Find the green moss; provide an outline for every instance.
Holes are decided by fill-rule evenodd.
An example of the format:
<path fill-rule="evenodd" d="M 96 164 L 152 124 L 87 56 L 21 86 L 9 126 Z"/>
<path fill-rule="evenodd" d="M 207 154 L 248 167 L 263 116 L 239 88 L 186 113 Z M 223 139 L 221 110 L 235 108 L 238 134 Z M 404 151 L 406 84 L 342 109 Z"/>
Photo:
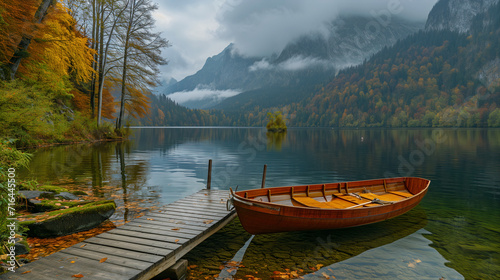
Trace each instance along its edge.
<path fill-rule="evenodd" d="M 94 202 L 78 207 L 53 211 L 42 215 L 38 215 L 39 219 L 35 220 L 35 219 L 21 222 L 21 226 L 24 226 L 28 228 L 27 236 L 38 237 L 52 237 L 65 235 L 93 228 L 111 216 L 114 212 L 116 208 L 116 204 L 111 200 Z"/>
<path fill-rule="evenodd" d="M 112 200 L 102 200 L 104 201 L 99 201 L 85 204 L 80 207 L 76 207 L 65 209 L 54 211 L 48 213 L 49 216 L 56 216 L 60 214 L 74 213 L 78 212 L 83 213 L 93 211 L 91 208 L 99 206 L 103 208 L 104 209 L 116 209 L 116 205 L 114 201 Z"/>
<path fill-rule="evenodd" d="M 19 226 L 23 227 L 27 227 L 32 224 L 36 223 L 36 220 L 27 220 L 25 221 L 21 221 L 19 222 Z"/>
<path fill-rule="evenodd" d="M 42 200 L 39 206 L 38 204 L 37 207 L 39 209 L 43 209 L 43 211 L 49 211 L 58 210 L 65 206 L 71 207 L 75 207 L 81 205 L 89 204 L 91 202 L 87 201 L 62 201 L 55 199 L 53 200 Z"/>
<path fill-rule="evenodd" d="M 74 191 L 70 193 L 73 193 L 71 194 L 78 195 L 89 195 L 85 192 L 81 191 Z"/>
<path fill-rule="evenodd" d="M 67 192 L 69 191 L 65 188 L 57 186 L 46 185 L 44 186 L 40 186 L 38 189 L 38 190 L 43 191 L 56 192 L 54 193 L 59 194 L 61 192 Z"/>

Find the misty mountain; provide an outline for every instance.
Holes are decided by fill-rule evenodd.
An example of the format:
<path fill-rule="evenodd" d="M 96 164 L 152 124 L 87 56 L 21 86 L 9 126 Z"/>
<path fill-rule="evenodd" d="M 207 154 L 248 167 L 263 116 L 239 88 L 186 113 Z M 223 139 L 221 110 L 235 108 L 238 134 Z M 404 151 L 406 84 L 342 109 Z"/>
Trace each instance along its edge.
<path fill-rule="evenodd" d="M 426 30 L 443 30 L 456 31 L 462 33 L 468 32 L 471 26 L 474 17 L 478 14 L 483 13 L 492 5 L 498 3 L 498 0 L 440 0 L 435 5 L 430 12 L 427 19 L 425 27 Z"/>
<path fill-rule="evenodd" d="M 169 94 L 176 93 L 171 98 L 184 105 L 194 108 L 207 108 L 240 109 L 235 105 L 244 103 L 246 107 L 259 106 L 274 106 L 282 101 L 293 102 L 304 98 L 304 94 L 309 94 L 316 85 L 332 79 L 339 70 L 349 66 L 359 64 L 384 47 L 389 46 L 424 27 L 424 22 L 412 22 L 397 18 L 366 18 L 358 16 L 338 18 L 327 25 L 320 31 L 304 35 L 289 43 L 280 53 L 265 57 L 246 57 L 240 54 L 236 46 L 231 44 L 220 53 L 207 59 L 205 65 L 196 73 L 168 87 L 163 93 Z M 266 104 L 266 98 L 260 98 L 269 94 L 274 94 L 272 104 Z M 230 90 L 233 94 L 225 94 Z M 252 95 L 259 96 L 256 100 Z"/>
<path fill-rule="evenodd" d="M 158 95 L 164 93 L 167 89 L 169 87 L 178 82 L 177 80 L 173 78 L 168 78 L 170 79 L 162 79 L 158 85 L 152 90 L 152 93 Z"/>

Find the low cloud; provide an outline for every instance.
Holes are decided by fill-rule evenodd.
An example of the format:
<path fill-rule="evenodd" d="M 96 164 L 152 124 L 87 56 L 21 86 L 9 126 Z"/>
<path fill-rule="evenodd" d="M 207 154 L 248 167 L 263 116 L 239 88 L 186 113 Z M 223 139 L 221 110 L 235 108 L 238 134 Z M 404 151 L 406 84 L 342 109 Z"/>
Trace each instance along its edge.
<path fill-rule="evenodd" d="M 240 0 L 219 0 L 232 5 L 226 5 L 226 9 L 219 9 L 216 18 L 219 25 L 216 31 L 217 37 L 234 43 L 240 54 L 251 57 L 267 56 L 279 53 L 287 44 L 303 35 L 316 32 L 324 33 L 330 23 L 340 15 L 346 16 L 355 15 L 390 21 L 394 17 L 398 17 L 418 21 L 425 21 L 428 13 L 437 0 L 423 0 L 419 1 L 407 0 L 319 0 L 315 2 L 299 0 L 277 0 L 273 1 L 263 0 L 244 1 Z"/>
<path fill-rule="evenodd" d="M 181 104 L 192 101 L 198 101 L 206 99 L 217 100 L 222 100 L 226 98 L 234 96 L 242 92 L 239 90 L 216 90 L 200 87 L 198 87 L 191 91 L 184 91 L 172 93 L 168 97 L 178 103 Z"/>
<path fill-rule="evenodd" d="M 261 60 L 256 62 L 252 65 L 249 67 L 249 71 L 265 70 L 269 70 L 274 68 L 274 66 L 270 64 L 267 60 L 268 59 L 263 59 Z"/>
<path fill-rule="evenodd" d="M 267 59 L 263 59 L 256 62 L 249 67 L 249 71 L 266 70 L 275 70 L 296 71 L 305 69 L 313 67 L 319 67 L 330 68 L 335 66 L 330 61 L 324 60 L 319 59 L 314 57 L 304 57 L 300 55 L 299 56 L 295 56 L 288 59 L 278 64 L 272 64 L 267 61 Z"/>
<path fill-rule="evenodd" d="M 306 68 L 322 66 L 326 68 L 327 67 L 332 67 L 331 62 L 312 57 L 305 57 L 298 55 L 300 56 L 294 56 L 283 62 L 278 65 L 281 69 L 290 71 L 294 71 L 306 69 Z"/>

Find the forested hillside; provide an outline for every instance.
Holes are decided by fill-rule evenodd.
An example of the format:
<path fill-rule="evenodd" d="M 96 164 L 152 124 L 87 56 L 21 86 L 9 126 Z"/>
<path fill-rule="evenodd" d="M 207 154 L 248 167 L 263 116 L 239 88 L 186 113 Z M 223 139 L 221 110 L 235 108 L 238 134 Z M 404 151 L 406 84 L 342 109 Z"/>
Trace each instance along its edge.
<path fill-rule="evenodd" d="M 448 31 L 421 31 L 378 53 L 362 65 L 341 71 L 334 80 L 313 96 L 299 103 L 292 104 L 287 112 L 293 126 L 321 126 L 344 127 L 372 126 L 399 127 L 461 126 L 468 127 L 500 127 L 500 99 L 498 75 L 498 69 L 500 53 L 500 6 L 497 4 L 489 9 L 487 13 L 481 14 L 474 19 L 471 32 L 466 34 Z"/>
<path fill-rule="evenodd" d="M 148 113 L 150 88 L 155 85 L 159 74 L 158 66 L 167 62 L 161 55 L 161 49 L 168 46 L 168 42 L 153 31 L 155 24 L 151 14 L 158 8 L 149 0 L 78 1 L 30 0 L 0 1 L 0 142 L 4 139 L 20 148 L 44 143 L 94 140 L 109 137 L 119 137 L 125 119 L 131 117 L 142 117 Z M 118 91 L 116 100 L 111 94 L 112 89 Z"/>
<path fill-rule="evenodd" d="M 317 86 L 318 90 L 303 95 L 308 97 L 301 101 L 281 102 L 296 94 L 293 90 L 278 93 L 270 91 L 259 97 L 259 105 L 252 105 L 243 96 L 238 98 L 239 103 L 226 106 L 224 111 L 212 110 L 206 111 L 179 109 L 179 107 L 161 108 L 161 115 L 167 115 L 164 119 L 158 119 L 158 110 L 152 108 L 153 115 L 147 124 L 162 125 L 231 125 L 262 126 L 268 112 L 279 110 L 284 112 L 290 126 L 341 127 L 500 127 L 500 96 L 499 92 L 500 44 L 500 5 L 496 4 L 473 18 L 471 27 L 467 33 L 445 30 L 433 30 L 421 31 L 397 42 L 394 46 L 385 48 L 360 65 L 343 70 L 329 83 Z M 158 103 L 163 105 L 166 99 Z"/>

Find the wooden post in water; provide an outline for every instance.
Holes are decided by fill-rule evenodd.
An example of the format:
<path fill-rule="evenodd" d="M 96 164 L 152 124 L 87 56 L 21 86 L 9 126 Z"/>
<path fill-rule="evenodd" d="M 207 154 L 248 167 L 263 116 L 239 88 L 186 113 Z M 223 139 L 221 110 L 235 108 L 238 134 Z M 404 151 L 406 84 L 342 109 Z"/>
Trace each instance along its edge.
<path fill-rule="evenodd" d="M 264 165 L 263 173 L 262 184 L 261 183 L 261 188 L 265 188 L 265 182 L 267 167 L 267 165 Z"/>
<path fill-rule="evenodd" d="M 211 187 L 211 181 L 212 165 L 212 159 L 209 159 L 208 170 L 207 185 L 207 189 L 210 189 Z"/>

